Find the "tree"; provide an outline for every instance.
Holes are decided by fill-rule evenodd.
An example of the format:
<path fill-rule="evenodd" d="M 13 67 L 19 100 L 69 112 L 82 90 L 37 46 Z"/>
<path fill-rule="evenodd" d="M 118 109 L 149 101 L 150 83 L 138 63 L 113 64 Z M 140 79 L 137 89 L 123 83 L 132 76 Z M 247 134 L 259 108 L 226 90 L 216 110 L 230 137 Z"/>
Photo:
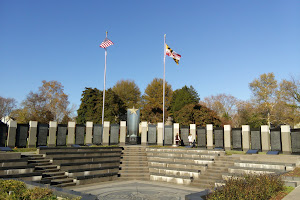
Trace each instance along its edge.
<path fill-rule="evenodd" d="M 216 112 L 219 117 L 221 118 L 223 123 L 225 124 L 229 124 L 233 125 L 234 124 L 233 119 L 234 121 L 234 116 L 236 113 L 236 105 L 238 101 L 234 96 L 225 94 L 223 93 L 224 94 L 219 94 L 215 96 L 213 95 L 209 97 L 203 98 L 205 99 L 201 102 L 199 103 L 207 107 Z"/>
<path fill-rule="evenodd" d="M 176 117 L 178 121 L 177 122 L 183 125 L 195 124 L 197 125 L 204 126 L 207 124 L 214 124 L 215 128 L 221 126 L 221 121 L 215 112 L 204 106 L 199 104 L 193 103 L 191 104 L 186 105 L 180 110 L 175 112 Z"/>
<path fill-rule="evenodd" d="M 126 108 L 131 108 L 134 106 L 135 108 L 139 108 L 140 106 L 141 97 L 141 93 L 139 88 L 135 83 L 134 81 L 126 80 L 120 80 L 122 81 L 118 81 L 112 89 L 119 97 L 124 103 Z"/>
<path fill-rule="evenodd" d="M 277 85 L 277 81 L 275 79 L 274 73 L 270 73 L 266 74 L 262 74 L 259 79 L 256 79 L 249 84 L 250 90 L 252 91 L 254 100 L 255 100 L 258 105 L 263 113 L 264 117 L 266 120 L 268 125 L 271 126 L 271 116 L 273 113 L 274 107 L 276 103 L 278 87 Z"/>
<path fill-rule="evenodd" d="M 102 120 L 103 92 L 95 88 L 94 89 L 90 88 L 85 88 L 82 94 L 81 103 L 79 108 L 77 111 L 78 115 L 77 119 L 77 123 L 82 124 L 86 123 L 87 121 L 91 121 L 95 123 L 101 124 Z M 124 104 L 117 94 L 114 93 L 112 89 L 107 89 L 105 95 L 106 93 L 104 109 L 104 120 L 113 123 L 118 123 L 122 120 L 126 120 L 126 109 Z"/>
<path fill-rule="evenodd" d="M 0 120 L 3 117 L 8 116 L 13 110 L 16 106 L 16 100 L 13 98 L 5 98 L 0 96 Z"/>
<path fill-rule="evenodd" d="M 163 79 L 154 78 L 152 82 L 149 84 L 145 90 L 145 94 L 143 96 L 143 105 L 141 112 L 141 116 L 142 120 L 145 120 L 154 123 L 163 121 Z M 171 86 L 166 81 L 165 88 L 165 120 L 166 120 L 168 116 L 168 112 L 167 110 L 169 109 L 172 96 L 173 92 Z"/>
<path fill-rule="evenodd" d="M 27 123 L 29 121 L 37 121 L 41 123 L 49 123 L 49 121 L 56 121 L 61 122 L 64 116 L 72 114 L 72 110 L 68 109 L 69 102 L 68 99 L 68 95 L 64 94 L 63 87 L 60 82 L 56 81 L 50 81 L 48 82 L 44 80 L 42 85 L 36 93 L 32 92 L 32 91 L 28 94 L 26 98 L 21 104 L 22 107 L 11 115 L 14 118 L 19 122 Z"/>
<path fill-rule="evenodd" d="M 174 119 L 175 122 L 176 120 L 176 116 L 174 116 L 174 114 L 186 105 L 193 103 L 198 103 L 200 99 L 198 94 L 192 86 L 189 87 L 185 86 L 180 89 L 178 89 L 173 92 L 173 96 L 170 105 L 170 111 L 173 115 Z"/>
<path fill-rule="evenodd" d="M 295 79 L 294 77 L 291 77 L 291 80 L 282 80 L 282 82 L 280 84 L 280 89 L 283 99 L 290 104 L 299 108 L 300 108 L 300 81 Z"/>

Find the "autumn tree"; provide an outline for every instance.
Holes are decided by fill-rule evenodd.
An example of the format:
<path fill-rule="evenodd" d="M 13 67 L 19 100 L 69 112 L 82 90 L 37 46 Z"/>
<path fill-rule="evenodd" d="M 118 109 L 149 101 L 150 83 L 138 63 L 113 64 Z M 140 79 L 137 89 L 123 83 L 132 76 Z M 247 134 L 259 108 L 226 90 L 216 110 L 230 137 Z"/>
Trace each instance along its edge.
<path fill-rule="evenodd" d="M 200 126 L 204 126 L 207 124 L 212 124 L 216 127 L 222 126 L 221 125 L 221 121 L 215 112 L 208 108 L 202 105 L 196 103 L 192 103 L 192 104 L 185 105 L 183 108 L 178 111 L 175 112 L 177 123 L 179 123 L 183 125 L 195 124 Z"/>
<path fill-rule="evenodd" d="M 141 93 L 139 88 L 135 83 L 134 81 L 126 80 L 120 80 L 122 81 L 118 81 L 112 89 L 115 93 L 115 94 L 119 96 L 119 97 L 124 103 L 126 108 L 131 108 L 134 106 L 135 108 L 139 108 L 140 106 L 141 97 Z"/>
<path fill-rule="evenodd" d="M 196 90 L 191 86 L 189 87 L 185 86 L 180 89 L 175 90 L 173 93 L 172 99 L 170 104 L 170 108 L 169 109 L 171 114 L 173 115 L 174 121 L 177 121 L 175 113 L 180 110 L 186 105 L 193 103 L 198 103 L 200 99 L 198 94 Z"/>
<path fill-rule="evenodd" d="M 163 79 L 154 78 L 152 82 L 149 84 L 145 90 L 145 94 L 143 96 L 143 101 L 142 105 L 141 116 L 142 120 L 145 120 L 149 122 L 155 123 L 163 121 Z M 172 97 L 173 92 L 172 89 L 171 85 L 169 85 L 166 81 L 165 88 L 165 120 L 167 119 L 168 115 L 168 111 Z"/>
<path fill-rule="evenodd" d="M 16 100 L 13 98 L 5 98 L 0 96 L 0 120 L 3 117 L 8 116 L 13 110 L 14 108 L 15 110 L 16 104 Z"/>
<path fill-rule="evenodd" d="M 81 103 L 79 108 L 77 111 L 78 114 L 77 119 L 77 123 L 82 124 L 86 123 L 87 121 L 91 121 L 98 124 L 101 124 L 102 120 L 103 92 L 95 88 L 86 88 L 82 93 Z M 107 89 L 105 95 L 104 116 L 104 120 L 113 123 L 118 123 L 122 120 L 126 120 L 126 108 L 124 103 L 119 97 L 112 89 Z"/>

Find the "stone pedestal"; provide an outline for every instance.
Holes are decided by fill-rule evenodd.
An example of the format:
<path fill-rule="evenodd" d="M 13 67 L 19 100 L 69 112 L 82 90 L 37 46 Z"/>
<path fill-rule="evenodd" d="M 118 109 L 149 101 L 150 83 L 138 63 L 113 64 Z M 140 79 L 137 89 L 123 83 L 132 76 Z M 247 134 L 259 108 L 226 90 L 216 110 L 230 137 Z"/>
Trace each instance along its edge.
<path fill-rule="evenodd" d="M 207 149 L 213 149 L 213 126 L 212 124 L 208 124 L 206 125 L 207 141 Z"/>
<path fill-rule="evenodd" d="M 248 125 L 242 125 L 242 145 L 243 151 L 248 151 L 250 148 L 250 126 Z"/>
<path fill-rule="evenodd" d="M 283 154 L 291 154 L 292 150 L 291 145 L 291 135 L 290 126 L 288 125 L 281 125 L 281 136 L 282 146 L 282 150 Z"/>
<path fill-rule="evenodd" d="M 224 144 L 225 150 L 231 150 L 231 126 L 229 125 L 224 125 Z"/>
<path fill-rule="evenodd" d="M 120 124 L 120 145 L 123 146 L 125 145 L 126 141 L 126 121 L 121 121 Z"/>
<path fill-rule="evenodd" d="M 196 124 L 190 124 L 190 133 L 192 136 L 192 141 L 194 141 L 195 140 L 196 142 Z"/>
<path fill-rule="evenodd" d="M 92 145 L 93 133 L 92 135 L 93 131 L 93 122 L 86 122 L 86 131 L 85 144 L 88 145 Z"/>
<path fill-rule="evenodd" d="M 142 124 L 140 125 L 142 125 L 141 140 L 141 144 L 142 146 L 146 146 L 147 144 L 147 130 L 148 126 L 147 122 L 142 122 Z"/>
<path fill-rule="evenodd" d="M 262 150 L 264 152 L 266 152 L 270 151 L 270 133 L 269 126 L 267 125 L 262 125 L 261 128 L 261 134 Z"/>
<path fill-rule="evenodd" d="M 8 147 L 13 148 L 15 147 L 16 139 L 16 135 L 17 123 L 16 121 L 12 121 L 12 120 L 8 122 L 8 126 L 9 126 L 8 130 L 7 145 Z"/>
<path fill-rule="evenodd" d="M 56 138 L 57 126 L 57 122 L 53 121 L 50 121 L 49 124 L 49 135 L 48 146 L 51 147 L 55 147 L 56 145 Z"/>
<path fill-rule="evenodd" d="M 110 122 L 108 121 L 104 121 L 103 130 L 103 145 L 109 145 L 109 136 Z"/>
<path fill-rule="evenodd" d="M 37 126 L 38 122 L 36 121 L 30 121 L 29 124 L 29 131 L 28 144 L 28 148 L 34 148 L 36 147 L 37 137 Z"/>
<path fill-rule="evenodd" d="M 176 140 L 176 135 L 178 134 L 179 136 L 179 123 L 174 123 L 173 126 L 174 136 L 173 141 L 173 145 L 176 146 L 177 146 L 176 142 L 175 138 Z M 178 146 L 180 143 L 179 141 L 179 143 Z"/>
<path fill-rule="evenodd" d="M 163 146 L 163 123 L 158 123 L 157 128 L 158 128 L 157 131 L 157 145 L 162 146 Z"/>
<path fill-rule="evenodd" d="M 68 131 L 67 142 L 67 146 L 69 147 L 74 144 L 75 144 L 75 129 L 76 123 L 74 122 L 68 122 Z"/>

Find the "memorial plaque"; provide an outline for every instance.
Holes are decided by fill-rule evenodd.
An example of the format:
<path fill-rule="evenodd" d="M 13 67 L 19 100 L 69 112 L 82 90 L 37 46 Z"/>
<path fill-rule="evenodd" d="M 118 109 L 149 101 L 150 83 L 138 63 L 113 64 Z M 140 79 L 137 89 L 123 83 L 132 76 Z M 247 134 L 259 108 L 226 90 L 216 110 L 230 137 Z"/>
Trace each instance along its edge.
<path fill-rule="evenodd" d="M 76 126 L 75 133 L 75 144 L 80 145 L 84 145 L 84 141 L 85 133 L 86 128 L 85 125 L 81 124 L 77 124 Z"/>
<path fill-rule="evenodd" d="M 151 145 L 156 145 L 157 143 L 157 128 L 155 124 L 149 124 L 148 127 L 148 144 Z"/>
<path fill-rule="evenodd" d="M 36 146 L 38 147 L 39 146 L 47 146 L 48 129 L 48 124 L 40 124 L 39 122 L 37 130 L 37 142 Z"/>
<path fill-rule="evenodd" d="M 26 147 L 27 143 L 28 132 L 29 130 L 29 125 L 27 124 L 17 124 L 16 141 L 16 146 L 18 147 L 22 147 L 20 148 Z"/>
<path fill-rule="evenodd" d="M 6 124 L 0 122 L 0 147 L 5 147 L 6 135 L 8 131 L 8 128 Z"/>
<path fill-rule="evenodd" d="M 291 139 L 292 153 L 300 154 L 300 129 L 291 129 Z"/>
<path fill-rule="evenodd" d="M 119 132 L 120 128 L 119 124 L 111 124 L 110 140 L 110 144 L 118 144 L 119 142 Z"/>
<path fill-rule="evenodd" d="M 189 145 L 188 137 L 189 133 L 189 127 L 187 126 L 182 126 L 180 129 L 181 134 L 180 135 L 181 140 L 184 142 L 184 145 Z"/>
<path fill-rule="evenodd" d="M 206 139 L 207 141 L 206 136 L 206 129 L 202 127 L 198 127 L 200 128 L 197 128 L 197 135 L 198 147 L 206 148 Z"/>
<path fill-rule="evenodd" d="M 66 146 L 66 141 L 67 129 L 67 125 L 65 124 L 58 124 L 57 130 L 56 145 L 59 146 Z"/>
<path fill-rule="evenodd" d="M 261 133 L 259 128 L 257 129 L 251 129 L 250 136 L 251 134 L 251 149 L 256 150 L 261 150 Z"/>
<path fill-rule="evenodd" d="M 98 145 L 102 144 L 102 133 L 103 129 L 101 124 L 94 124 L 93 129 L 93 144 Z"/>
<path fill-rule="evenodd" d="M 271 151 L 282 151 L 281 146 L 281 133 L 280 128 L 276 128 L 278 129 L 270 129 L 270 137 L 271 147 Z"/>
<path fill-rule="evenodd" d="M 222 148 L 223 150 L 224 146 L 224 132 L 223 128 L 215 128 L 214 131 L 215 147 L 216 148 Z"/>
<path fill-rule="evenodd" d="M 173 126 L 171 125 L 165 125 L 165 134 L 164 141 L 164 145 L 173 145 Z"/>
<path fill-rule="evenodd" d="M 233 149 L 237 149 L 238 150 L 242 149 L 242 129 L 240 128 L 232 128 L 232 143 Z"/>

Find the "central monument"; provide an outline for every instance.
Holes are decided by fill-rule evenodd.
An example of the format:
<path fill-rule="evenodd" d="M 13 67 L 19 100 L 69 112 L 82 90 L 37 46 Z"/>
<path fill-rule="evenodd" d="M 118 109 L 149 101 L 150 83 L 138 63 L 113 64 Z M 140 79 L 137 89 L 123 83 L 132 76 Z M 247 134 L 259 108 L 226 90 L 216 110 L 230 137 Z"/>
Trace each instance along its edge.
<path fill-rule="evenodd" d="M 127 109 L 127 130 L 126 143 L 129 144 L 140 144 L 140 137 L 138 136 L 139 132 L 140 113 L 140 109 L 135 109 L 134 107 L 131 109 Z"/>

